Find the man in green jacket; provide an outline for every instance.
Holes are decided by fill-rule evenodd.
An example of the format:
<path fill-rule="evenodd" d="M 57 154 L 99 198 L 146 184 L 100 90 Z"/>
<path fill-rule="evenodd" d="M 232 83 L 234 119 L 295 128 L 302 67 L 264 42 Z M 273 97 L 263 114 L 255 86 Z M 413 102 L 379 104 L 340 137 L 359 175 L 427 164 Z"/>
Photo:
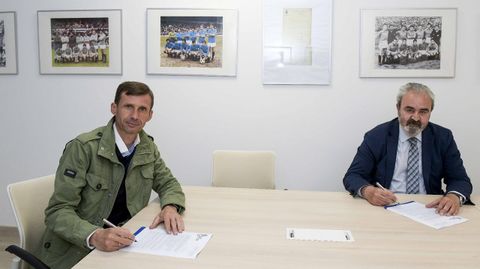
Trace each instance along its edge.
<path fill-rule="evenodd" d="M 56 172 L 54 192 L 45 211 L 47 226 L 37 253 L 38 257 L 53 269 L 58 268 L 70 268 L 85 256 L 94 248 L 104 251 L 115 251 L 131 244 L 135 237 L 125 228 L 104 228 L 103 218 L 120 227 L 148 204 L 152 189 L 158 193 L 162 208 L 149 227 L 153 228 L 164 222 L 167 233 L 177 234 L 184 231 L 184 224 L 181 215 L 185 206 L 185 198 L 180 185 L 162 160 L 153 139 L 142 130 L 145 125 L 152 117 L 154 98 L 152 92 L 147 85 L 139 82 L 124 82 L 118 86 L 114 101 L 111 105 L 111 111 L 114 116 L 107 125 L 80 135 L 67 143 Z"/>

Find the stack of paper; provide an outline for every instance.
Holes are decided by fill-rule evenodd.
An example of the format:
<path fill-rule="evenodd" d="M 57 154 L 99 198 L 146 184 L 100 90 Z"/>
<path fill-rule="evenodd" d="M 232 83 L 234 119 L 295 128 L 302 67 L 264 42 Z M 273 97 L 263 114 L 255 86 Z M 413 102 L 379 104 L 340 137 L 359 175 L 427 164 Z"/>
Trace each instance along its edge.
<path fill-rule="evenodd" d="M 401 203 L 390 206 L 385 206 L 386 209 L 404 216 L 421 223 L 434 228 L 438 229 L 454 225 L 468 221 L 468 219 L 458 216 L 442 216 L 435 212 L 437 210 L 434 208 L 428 208 L 423 204 L 413 201 L 409 201 L 411 202 Z"/>
<path fill-rule="evenodd" d="M 163 228 L 149 229 L 150 228 L 141 227 L 138 231 L 134 233 L 137 242 L 133 242 L 130 246 L 121 249 L 122 251 L 142 253 L 164 256 L 169 256 L 173 257 L 194 259 L 205 246 L 213 234 L 187 232 L 183 232 L 176 235 L 171 234 L 167 234 Z"/>

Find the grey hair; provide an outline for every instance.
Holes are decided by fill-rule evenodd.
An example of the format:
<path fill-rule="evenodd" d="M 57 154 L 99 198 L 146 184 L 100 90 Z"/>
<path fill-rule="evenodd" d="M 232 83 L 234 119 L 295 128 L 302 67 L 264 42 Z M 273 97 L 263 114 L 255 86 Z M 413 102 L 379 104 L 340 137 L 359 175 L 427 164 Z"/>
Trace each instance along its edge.
<path fill-rule="evenodd" d="M 397 95 L 397 107 L 400 107 L 402 99 L 405 94 L 410 91 L 413 91 L 417 93 L 423 93 L 430 97 L 432 104 L 431 110 L 433 110 L 434 106 L 435 95 L 434 94 L 430 89 L 429 87 L 423 84 L 419 83 L 410 82 L 400 87 L 399 91 Z"/>

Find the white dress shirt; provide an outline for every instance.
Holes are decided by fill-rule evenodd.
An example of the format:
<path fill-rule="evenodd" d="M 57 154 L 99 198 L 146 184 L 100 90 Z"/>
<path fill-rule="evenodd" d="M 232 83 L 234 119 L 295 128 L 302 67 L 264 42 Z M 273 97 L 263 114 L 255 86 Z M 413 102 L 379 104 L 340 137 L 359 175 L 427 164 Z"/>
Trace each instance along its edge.
<path fill-rule="evenodd" d="M 113 126 L 115 138 L 115 143 L 123 157 L 129 156 L 133 152 L 135 148 L 140 142 L 139 134 L 137 134 L 136 138 L 133 144 L 128 148 L 118 132 L 117 128 L 115 123 L 114 122 Z"/>

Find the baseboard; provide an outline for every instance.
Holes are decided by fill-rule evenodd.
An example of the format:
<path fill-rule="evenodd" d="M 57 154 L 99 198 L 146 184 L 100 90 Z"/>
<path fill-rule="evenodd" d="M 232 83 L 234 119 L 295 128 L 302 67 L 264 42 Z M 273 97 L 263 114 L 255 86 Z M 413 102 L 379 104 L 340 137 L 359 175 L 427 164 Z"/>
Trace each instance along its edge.
<path fill-rule="evenodd" d="M 14 237 L 18 237 L 18 228 L 14 226 L 0 226 L 0 237 L 6 237 L 4 236 Z"/>
<path fill-rule="evenodd" d="M 18 228 L 15 226 L 0 226 L 0 231 L 18 231 Z"/>

